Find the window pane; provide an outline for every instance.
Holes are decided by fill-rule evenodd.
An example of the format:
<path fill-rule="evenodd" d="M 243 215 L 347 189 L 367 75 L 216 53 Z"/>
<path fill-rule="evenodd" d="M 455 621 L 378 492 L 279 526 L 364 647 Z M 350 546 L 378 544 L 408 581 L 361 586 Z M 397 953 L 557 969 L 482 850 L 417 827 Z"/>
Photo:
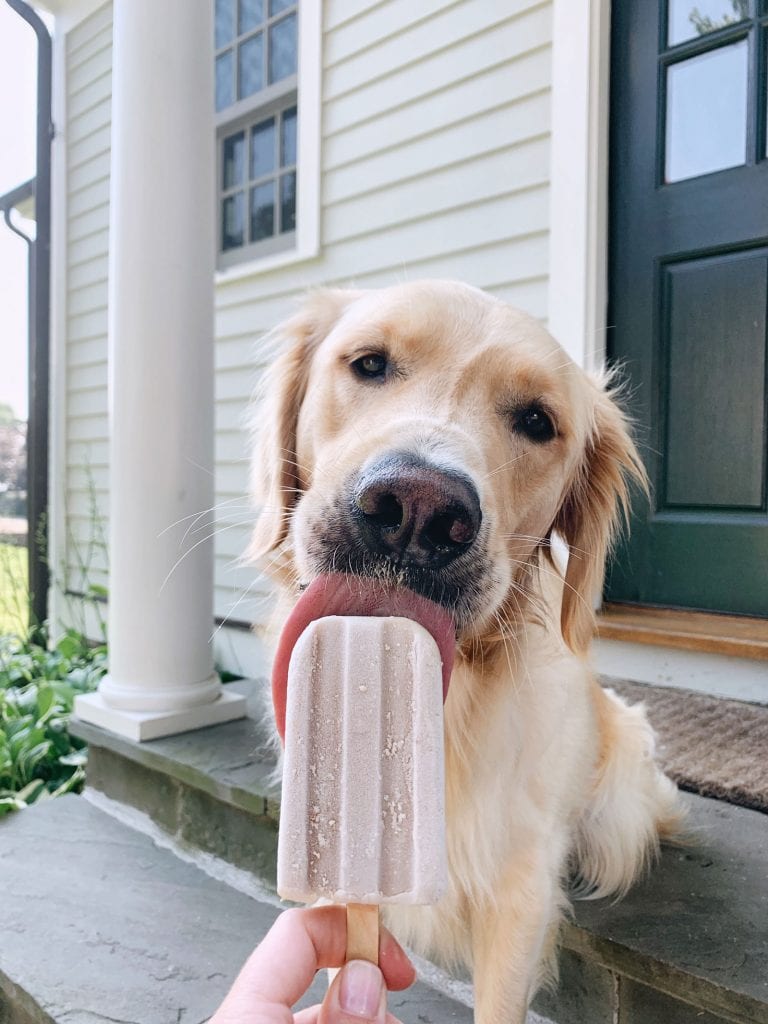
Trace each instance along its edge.
<path fill-rule="evenodd" d="M 263 34 L 259 33 L 239 46 L 239 98 L 244 98 L 263 88 Z"/>
<path fill-rule="evenodd" d="M 743 164 L 746 157 L 747 71 L 747 41 L 739 42 L 672 65 L 667 69 L 666 182 L 672 182 Z"/>
<path fill-rule="evenodd" d="M 280 182 L 280 199 L 281 209 L 280 216 L 281 232 L 287 232 L 295 229 L 296 199 L 296 173 L 292 172 L 281 177 Z"/>
<path fill-rule="evenodd" d="M 297 160 L 296 141 L 297 117 L 297 111 L 295 107 L 284 112 L 282 117 L 281 126 L 281 148 L 280 163 L 281 167 L 296 165 Z"/>
<path fill-rule="evenodd" d="M 229 50 L 216 59 L 215 74 L 216 110 L 220 110 L 234 103 L 233 72 L 233 51 Z"/>
<path fill-rule="evenodd" d="M 269 29 L 269 83 L 275 82 L 296 73 L 297 65 L 297 22 L 296 15 L 292 14 L 276 23 Z"/>
<path fill-rule="evenodd" d="M 274 224 L 275 212 L 274 196 L 275 182 L 271 181 L 257 186 L 251 190 L 251 241 L 256 241 L 273 236 L 275 232 Z"/>
<path fill-rule="evenodd" d="M 295 5 L 295 0 L 270 0 L 269 5 L 269 10 L 270 16 L 273 16 Z"/>
<path fill-rule="evenodd" d="M 251 138 L 251 156 L 250 177 L 253 179 L 261 177 L 272 172 L 275 168 L 275 126 L 274 117 L 257 125 L 253 130 Z"/>
<path fill-rule="evenodd" d="M 239 34 L 243 34 L 257 27 L 263 20 L 263 4 L 262 0 L 239 0 Z"/>
<path fill-rule="evenodd" d="M 222 250 L 226 250 L 242 246 L 244 242 L 245 216 L 245 199 L 243 191 L 224 199 L 222 205 Z"/>
<path fill-rule="evenodd" d="M 245 168 L 245 141 L 244 132 L 240 132 L 225 139 L 223 145 L 223 188 L 226 190 L 243 183 Z"/>
<path fill-rule="evenodd" d="M 669 0 L 668 17 L 668 45 L 674 45 L 691 38 L 704 35 L 729 25 L 737 23 L 749 17 L 749 0 Z"/>
<path fill-rule="evenodd" d="M 230 42 L 234 36 L 234 4 L 235 0 L 216 0 L 215 7 L 215 48 L 218 49 Z"/>

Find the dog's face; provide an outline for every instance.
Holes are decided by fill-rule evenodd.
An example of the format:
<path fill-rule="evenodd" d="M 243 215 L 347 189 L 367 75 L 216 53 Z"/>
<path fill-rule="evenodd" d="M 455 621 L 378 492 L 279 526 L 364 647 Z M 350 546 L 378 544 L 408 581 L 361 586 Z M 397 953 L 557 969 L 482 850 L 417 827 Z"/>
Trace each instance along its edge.
<path fill-rule="evenodd" d="M 581 371 L 535 320 L 475 289 L 452 282 L 419 282 L 376 292 L 319 292 L 286 328 L 292 343 L 276 365 L 268 385 L 271 407 L 258 413 L 266 422 L 254 473 L 265 509 L 255 532 L 254 551 L 261 555 L 288 541 L 296 580 L 303 586 L 322 573 L 337 572 L 391 580 L 450 609 L 460 636 L 480 636 L 519 609 L 554 528 L 572 545 L 562 619 L 564 634 L 575 650 L 585 647 L 591 630 L 591 589 L 597 583 L 619 503 L 625 501 L 624 471 L 638 473 L 638 461 L 621 415 L 601 386 Z"/>

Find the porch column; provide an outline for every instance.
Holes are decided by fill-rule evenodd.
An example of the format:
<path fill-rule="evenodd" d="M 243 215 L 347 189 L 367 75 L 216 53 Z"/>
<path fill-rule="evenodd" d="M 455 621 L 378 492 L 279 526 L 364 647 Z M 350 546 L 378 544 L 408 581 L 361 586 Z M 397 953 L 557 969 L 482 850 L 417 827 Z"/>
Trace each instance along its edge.
<path fill-rule="evenodd" d="M 213 600 L 213 546 L 209 529 L 187 531 L 195 516 L 213 507 L 213 291 L 215 248 L 214 228 L 213 13 L 211 0 L 114 0 L 109 297 L 110 486 L 109 670 L 96 694 L 77 698 L 78 717 L 135 739 L 147 739 L 244 716 L 244 698 L 223 692 L 212 662 Z"/>

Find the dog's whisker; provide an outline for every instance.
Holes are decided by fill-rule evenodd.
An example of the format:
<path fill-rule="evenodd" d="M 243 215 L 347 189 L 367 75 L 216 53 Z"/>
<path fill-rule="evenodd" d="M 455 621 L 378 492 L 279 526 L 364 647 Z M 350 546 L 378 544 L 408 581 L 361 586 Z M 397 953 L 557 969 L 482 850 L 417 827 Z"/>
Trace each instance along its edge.
<path fill-rule="evenodd" d="M 233 498 L 218 502 L 209 508 L 183 517 L 165 527 L 158 535 L 158 537 L 163 537 L 166 533 L 190 519 L 197 519 L 202 516 L 212 512 L 225 505 L 240 501 L 248 500 L 246 495 L 238 495 Z"/>
<path fill-rule="evenodd" d="M 214 630 L 209 639 L 209 643 L 213 642 L 218 634 L 228 621 L 232 619 L 237 608 L 241 605 L 244 600 L 248 599 L 253 589 L 257 584 L 259 580 L 255 580 L 244 590 L 241 593 L 237 600 Z M 259 604 L 265 603 L 266 595 L 262 595 L 262 598 Z"/>
<path fill-rule="evenodd" d="M 161 594 L 173 574 L 176 570 L 185 560 L 190 555 L 201 545 L 221 534 L 237 527 L 242 524 L 234 524 L 224 527 L 219 530 L 215 530 L 199 540 L 180 556 L 169 571 L 163 581 L 157 593 Z"/>
<path fill-rule="evenodd" d="M 526 451 L 503 463 L 483 476 L 482 479 L 485 482 L 493 476 L 500 472 L 507 467 L 517 462 L 525 456 L 531 453 Z"/>

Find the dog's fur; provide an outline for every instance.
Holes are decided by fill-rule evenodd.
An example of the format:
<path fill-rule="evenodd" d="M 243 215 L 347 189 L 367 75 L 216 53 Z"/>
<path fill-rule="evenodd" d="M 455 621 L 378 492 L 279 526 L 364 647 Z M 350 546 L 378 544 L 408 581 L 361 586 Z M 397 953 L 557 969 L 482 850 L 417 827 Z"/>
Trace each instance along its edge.
<path fill-rule="evenodd" d="M 447 827 L 450 889 L 436 908 L 391 908 L 388 919 L 398 936 L 426 954 L 473 965 L 478 1024 L 520 1023 L 537 988 L 552 972 L 557 931 L 574 878 L 585 895 L 622 894 L 650 861 L 661 837 L 675 833 L 680 816 L 676 790 L 653 762 L 654 738 L 641 707 L 629 707 L 597 683 L 586 659 L 594 627 L 593 602 L 601 584 L 606 554 L 627 500 L 627 478 L 644 483 L 643 470 L 623 416 L 603 379 L 589 376 L 574 364 L 537 321 L 476 289 L 453 282 L 432 281 L 367 292 L 324 290 L 310 296 L 297 316 L 277 331 L 286 345 L 267 378 L 266 405 L 259 405 L 260 447 L 254 461 L 254 489 L 263 509 L 254 529 L 252 555 L 269 561 L 282 595 L 278 616 L 285 616 L 304 586 L 321 572 L 350 570 L 391 576 L 410 586 L 408 572 L 357 558 L 343 529 L 351 480 L 382 453 L 406 451 L 471 479 L 481 500 L 482 526 L 469 550 L 436 574 L 434 596 L 450 604 L 457 621 L 458 653 L 445 709 Z M 519 427 L 521 409 L 544 410 L 556 427 L 552 439 L 533 441 Z M 391 368 L 380 382 L 360 380 L 350 364 L 367 354 L 385 354 Z M 553 534 L 568 544 L 567 568 L 562 574 L 552 551 Z"/>

